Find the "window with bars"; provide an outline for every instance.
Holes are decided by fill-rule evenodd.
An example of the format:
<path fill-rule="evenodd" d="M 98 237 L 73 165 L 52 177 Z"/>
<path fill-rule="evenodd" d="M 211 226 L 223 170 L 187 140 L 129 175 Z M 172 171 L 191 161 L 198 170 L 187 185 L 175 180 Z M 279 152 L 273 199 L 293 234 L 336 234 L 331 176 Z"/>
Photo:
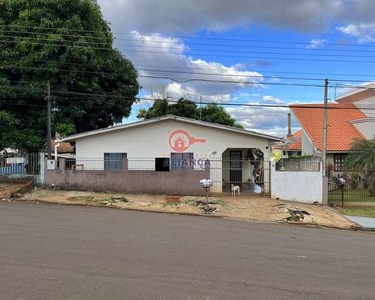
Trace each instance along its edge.
<path fill-rule="evenodd" d="M 345 161 L 347 154 L 334 154 L 334 171 L 335 171 L 339 172 L 344 171 L 345 165 Z"/>
<path fill-rule="evenodd" d="M 127 157 L 127 153 L 104 153 L 104 170 L 112 170 L 110 171 L 116 170 L 114 171 L 122 170 L 123 168 L 123 159 L 126 159 Z"/>

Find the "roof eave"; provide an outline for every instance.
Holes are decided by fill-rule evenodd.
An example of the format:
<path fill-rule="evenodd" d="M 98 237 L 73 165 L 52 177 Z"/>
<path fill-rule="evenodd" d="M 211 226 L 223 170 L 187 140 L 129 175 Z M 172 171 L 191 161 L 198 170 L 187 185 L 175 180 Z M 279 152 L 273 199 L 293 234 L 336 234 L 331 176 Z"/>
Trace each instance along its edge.
<path fill-rule="evenodd" d="M 61 139 L 62 142 L 73 142 L 77 140 L 95 135 L 101 134 L 118 130 L 131 128 L 133 127 L 140 126 L 166 120 L 180 120 L 178 121 L 194 124 L 199 124 L 208 127 L 235 132 L 248 135 L 255 136 L 267 139 L 271 141 L 280 141 L 282 138 L 242 129 L 237 128 L 219 124 L 206 122 L 187 118 L 180 117 L 172 115 L 166 115 L 166 116 L 145 120 L 128 124 L 121 125 L 114 127 L 107 128 L 90 131 L 74 135 Z"/>

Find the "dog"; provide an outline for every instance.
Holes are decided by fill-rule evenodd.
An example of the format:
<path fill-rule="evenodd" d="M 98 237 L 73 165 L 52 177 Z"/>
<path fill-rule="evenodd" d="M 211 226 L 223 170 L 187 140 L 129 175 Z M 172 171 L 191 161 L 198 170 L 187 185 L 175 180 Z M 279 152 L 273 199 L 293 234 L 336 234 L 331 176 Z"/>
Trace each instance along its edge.
<path fill-rule="evenodd" d="M 234 185 L 234 184 L 231 184 L 231 188 L 232 196 L 236 196 L 235 195 L 237 191 L 238 195 L 240 195 L 240 186 L 235 185 L 237 186 Z"/>

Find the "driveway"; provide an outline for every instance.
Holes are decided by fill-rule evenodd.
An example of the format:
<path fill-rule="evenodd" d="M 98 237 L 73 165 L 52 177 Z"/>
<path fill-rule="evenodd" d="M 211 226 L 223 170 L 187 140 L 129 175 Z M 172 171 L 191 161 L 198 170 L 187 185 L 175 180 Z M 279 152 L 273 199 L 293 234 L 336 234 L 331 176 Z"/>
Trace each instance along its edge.
<path fill-rule="evenodd" d="M 219 219 L 94 208 L 38 204 L 0 202 L 0 299 L 13 300 L 52 299 L 56 300 L 143 299 L 289 299 L 374 299 L 375 263 L 373 258 L 375 251 L 375 237 L 373 233 L 319 228 L 296 227 L 288 225 L 262 224 Z"/>

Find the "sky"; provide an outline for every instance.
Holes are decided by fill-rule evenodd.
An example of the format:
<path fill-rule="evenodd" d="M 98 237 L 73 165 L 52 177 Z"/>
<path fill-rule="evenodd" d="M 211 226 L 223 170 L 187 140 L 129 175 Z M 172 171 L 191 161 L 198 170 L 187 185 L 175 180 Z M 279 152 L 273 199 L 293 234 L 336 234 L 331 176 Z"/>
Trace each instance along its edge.
<path fill-rule="evenodd" d="M 115 46 L 133 63 L 139 74 L 139 80 L 142 87 L 139 97 L 147 99 L 156 93 L 162 92 L 175 100 L 181 97 L 204 103 L 216 102 L 223 105 L 228 112 L 247 129 L 281 137 L 287 134 L 287 105 L 301 103 L 324 103 L 324 79 L 329 78 L 329 99 L 333 103 L 336 96 L 354 87 L 375 80 L 375 22 L 373 18 L 374 0 L 368 0 L 209 0 L 98 0 L 105 18 L 110 24 L 115 37 Z M 152 101 L 141 101 L 133 106 L 132 114 L 124 122 L 135 122 L 138 109 L 152 106 Z M 298 130 L 299 124 L 293 119 L 293 131 Z"/>

